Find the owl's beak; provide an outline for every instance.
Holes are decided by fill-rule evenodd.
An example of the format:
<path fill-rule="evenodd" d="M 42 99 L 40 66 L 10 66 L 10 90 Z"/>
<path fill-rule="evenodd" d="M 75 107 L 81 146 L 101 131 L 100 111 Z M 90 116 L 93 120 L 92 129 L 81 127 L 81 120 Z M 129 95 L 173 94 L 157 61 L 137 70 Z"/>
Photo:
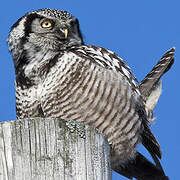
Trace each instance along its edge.
<path fill-rule="evenodd" d="M 67 27 L 64 31 L 65 39 L 67 39 L 68 35 L 68 31 Z"/>

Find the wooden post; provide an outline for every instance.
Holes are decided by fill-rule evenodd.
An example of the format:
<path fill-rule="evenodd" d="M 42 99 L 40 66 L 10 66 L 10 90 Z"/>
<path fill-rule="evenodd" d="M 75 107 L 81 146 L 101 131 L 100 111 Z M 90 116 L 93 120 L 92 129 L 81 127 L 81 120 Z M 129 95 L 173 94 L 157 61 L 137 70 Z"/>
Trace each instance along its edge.
<path fill-rule="evenodd" d="M 76 122 L 53 119 L 47 119 L 36 118 L 32 119 L 27 119 L 12 121 L 0 122 L 0 180 L 112 180 L 111 174 L 110 153 L 108 143 L 104 136 L 91 127 Z"/>

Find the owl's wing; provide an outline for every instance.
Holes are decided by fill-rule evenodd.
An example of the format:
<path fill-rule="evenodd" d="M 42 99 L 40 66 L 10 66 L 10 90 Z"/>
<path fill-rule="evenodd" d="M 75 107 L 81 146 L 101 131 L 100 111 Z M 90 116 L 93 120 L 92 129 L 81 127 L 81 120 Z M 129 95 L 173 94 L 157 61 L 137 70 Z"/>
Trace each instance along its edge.
<path fill-rule="evenodd" d="M 168 50 L 162 57 L 149 73 L 147 75 L 139 84 L 139 89 L 144 99 L 147 100 L 147 99 L 151 94 L 154 91 L 159 87 L 159 83 L 158 83 L 161 77 L 170 69 L 174 62 L 174 56 L 175 48 L 171 48 L 173 49 Z"/>

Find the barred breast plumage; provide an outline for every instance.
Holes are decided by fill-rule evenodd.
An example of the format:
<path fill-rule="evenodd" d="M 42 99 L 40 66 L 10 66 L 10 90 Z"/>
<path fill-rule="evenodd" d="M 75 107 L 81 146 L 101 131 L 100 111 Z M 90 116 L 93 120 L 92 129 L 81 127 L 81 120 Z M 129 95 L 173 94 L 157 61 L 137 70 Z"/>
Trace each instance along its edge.
<path fill-rule="evenodd" d="M 140 96 L 138 89 L 135 89 L 135 82 L 129 82 L 130 77 L 133 78 L 124 62 L 119 61 L 119 57 L 113 53 L 102 48 L 91 46 L 84 46 L 72 49 L 71 51 L 65 53 L 61 56 L 56 56 L 57 60 L 56 64 L 49 71 L 45 79 L 37 79 L 38 84 L 28 89 L 27 97 L 24 99 L 25 105 L 21 110 L 23 112 L 18 111 L 18 118 L 33 117 L 39 116 L 39 112 L 43 112 L 42 117 L 52 117 L 61 118 L 69 120 L 75 120 L 83 122 L 97 128 L 107 136 L 109 141 L 118 152 L 119 157 L 121 157 L 122 161 L 126 160 L 127 155 L 130 156 L 134 156 L 135 152 L 135 148 L 140 139 L 141 123 L 141 119 L 136 111 L 136 103 L 138 103 Z M 113 58 L 109 61 L 104 59 L 104 63 L 98 60 L 103 59 L 103 55 Z M 47 65 L 38 63 L 39 69 L 43 69 Z M 105 68 L 109 62 L 113 63 L 111 67 Z M 23 97 L 19 98 L 19 89 L 17 92 L 17 99 L 21 99 Z M 118 73 L 116 68 L 122 68 Z M 99 59 L 96 59 L 97 53 L 99 54 Z M 28 102 L 33 102 L 32 104 Z"/>
<path fill-rule="evenodd" d="M 149 125 L 152 117 L 148 116 L 146 111 L 151 111 L 148 105 L 145 109 L 146 101 L 144 87 L 151 86 L 146 94 L 151 94 L 151 89 L 157 82 L 165 71 L 167 71 L 165 64 L 158 66 L 159 72 L 153 70 L 159 76 L 153 81 L 149 76 L 137 86 L 135 77 L 131 73 L 130 69 L 122 59 L 114 53 L 101 47 L 84 45 L 79 26 L 78 20 L 65 11 L 47 9 L 43 9 L 28 13 L 20 19 L 13 25 L 9 36 L 8 43 L 12 52 L 16 73 L 16 110 L 18 118 L 39 117 L 52 117 L 78 121 L 85 123 L 96 128 L 105 134 L 111 146 L 111 152 L 112 168 L 118 172 L 129 178 L 135 177 L 139 179 L 150 180 L 152 176 L 159 179 L 166 178 L 158 160 L 161 156 L 160 146 L 150 130 Z M 146 147 L 151 154 L 156 164 L 154 165 L 140 154 L 136 150 L 136 145 L 141 142 Z M 172 61 L 174 52 L 172 49 L 167 55 Z M 141 174 L 141 171 L 145 166 L 146 168 Z M 151 79 L 149 84 L 147 78 Z"/>

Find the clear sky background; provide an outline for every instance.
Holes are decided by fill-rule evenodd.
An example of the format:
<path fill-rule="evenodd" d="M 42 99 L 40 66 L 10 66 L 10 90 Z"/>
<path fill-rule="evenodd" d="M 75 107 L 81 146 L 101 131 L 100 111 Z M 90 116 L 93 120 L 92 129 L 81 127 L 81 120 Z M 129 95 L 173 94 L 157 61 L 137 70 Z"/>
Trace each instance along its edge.
<path fill-rule="evenodd" d="M 11 1 L 5 0 L 1 2 L 0 21 L 0 51 L 1 55 L 0 60 L 0 98 L 0 121 L 11 120 L 16 119 L 15 110 L 14 73 L 14 69 L 12 61 L 6 42 L 9 30 L 13 23 L 26 13 L 26 12 L 42 8 L 53 8 L 66 10 L 70 12 L 79 19 L 82 32 L 84 36 L 85 43 L 104 47 L 114 51 L 124 59 L 131 68 L 138 80 L 141 81 L 144 77 L 152 68 L 164 53 L 169 49 L 175 45 L 176 51 L 175 62 L 172 68 L 163 78 L 163 92 L 155 110 L 156 122 L 152 125 L 152 130 L 161 144 L 163 155 L 162 164 L 167 174 L 171 180 L 180 180 L 180 129 L 180 120 L 179 116 L 180 106 L 179 102 L 180 100 L 180 43 L 180 0 L 153 0 L 149 1 L 145 0 L 84 0 L 32 0 L 28 1 L 18 0 Z M 127 179 L 113 172 L 113 180 L 121 179 L 123 180 Z M 140 145 L 139 149 L 149 157 L 146 151 Z"/>

